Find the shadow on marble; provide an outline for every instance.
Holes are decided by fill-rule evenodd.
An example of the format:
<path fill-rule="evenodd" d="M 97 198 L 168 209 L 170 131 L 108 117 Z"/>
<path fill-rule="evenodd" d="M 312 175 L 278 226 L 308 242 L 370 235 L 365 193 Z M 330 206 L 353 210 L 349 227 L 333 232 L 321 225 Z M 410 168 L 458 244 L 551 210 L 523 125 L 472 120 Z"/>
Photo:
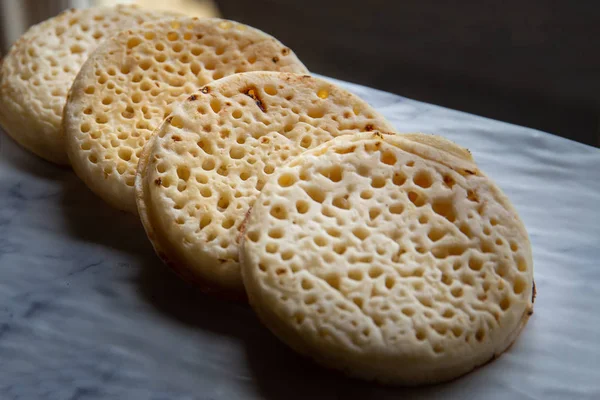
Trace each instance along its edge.
<path fill-rule="evenodd" d="M 244 336 L 244 330 L 252 330 L 258 322 L 247 304 L 223 300 L 203 293 L 193 286 L 180 279 L 177 275 L 164 266 L 154 254 L 155 262 L 160 265 L 150 265 L 138 271 L 137 281 L 143 297 L 158 311 L 168 318 L 190 327 L 206 330 L 219 334 L 234 336 Z"/>
<path fill-rule="evenodd" d="M 216 334 L 234 337 L 242 343 L 253 384 L 258 390 L 262 398 L 271 399 L 294 399 L 323 398 L 348 392 L 347 388 L 352 387 L 352 393 L 359 385 L 367 388 L 371 385 L 353 381 L 338 374 L 318 367 L 308 360 L 298 355 L 284 345 L 264 327 L 260 323 L 247 304 L 239 302 L 222 300 L 202 293 L 179 279 L 175 274 L 164 268 L 140 268 L 138 281 L 143 296 L 158 311 L 182 324 L 190 327 L 209 331 Z"/>
<path fill-rule="evenodd" d="M 70 170 L 52 165 L 26 152 L 5 135 L 0 137 L 1 143 L 2 161 L 29 176 L 34 176 L 60 186 L 59 210 L 68 236 L 127 254 L 137 267 L 132 276 L 134 287 L 138 288 L 142 299 L 165 318 L 185 326 L 239 339 L 244 350 L 252 386 L 256 388 L 263 399 L 303 399 L 372 397 L 391 398 L 404 395 L 413 398 L 425 398 L 444 389 L 440 385 L 422 389 L 392 389 L 348 378 L 339 373 L 319 367 L 311 361 L 297 354 L 282 343 L 260 323 L 248 305 L 244 303 L 223 300 L 203 294 L 194 287 L 182 281 L 163 264 L 155 254 L 139 220 L 136 216 L 112 208 L 87 188 Z"/>
<path fill-rule="evenodd" d="M 302 400 L 307 399 L 355 398 L 368 399 L 372 398 L 385 399 L 407 398 L 429 400 L 447 391 L 452 390 L 453 382 L 416 388 L 390 387 L 349 378 L 338 372 L 327 369 L 293 352 L 267 331 L 265 327 L 265 333 L 246 345 L 247 357 L 254 380 L 264 398 L 275 400 L 276 399 Z"/>
<path fill-rule="evenodd" d="M 43 159 L 24 149 L 18 144 L 7 134 L 0 128 L 0 159 L 5 163 L 24 173 L 44 179 L 49 180 L 61 180 L 65 176 L 73 173 L 69 166 L 59 166 Z"/>
<path fill-rule="evenodd" d="M 154 252 L 146 237 L 142 224 L 137 216 L 120 210 L 114 209 L 93 193 L 73 172 L 62 180 L 62 191 L 61 206 L 68 232 L 72 235 L 84 240 L 145 257 L 154 257 Z"/>
<path fill-rule="evenodd" d="M 262 325 L 246 303 L 224 300 L 204 294 L 180 279 L 163 265 L 149 265 L 139 270 L 138 282 L 142 295 L 156 310 L 165 316 L 187 326 L 237 338 L 242 343 L 253 384 L 258 390 L 262 398 L 276 400 L 282 399 L 295 400 L 330 398 L 370 398 L 375 395 L 381 398 L 395 398 L 399 396 L 408 396 L 412 399 L 430 399 L 431 395 L 441 393 L 454 384 L 452 383 L 415 389 L 405 388 L 387 388 L 376 384 L 363 382 L 345 377 L 340 373 L 323 368 L 294 352 L 277 339 L 269 330 Z"/>

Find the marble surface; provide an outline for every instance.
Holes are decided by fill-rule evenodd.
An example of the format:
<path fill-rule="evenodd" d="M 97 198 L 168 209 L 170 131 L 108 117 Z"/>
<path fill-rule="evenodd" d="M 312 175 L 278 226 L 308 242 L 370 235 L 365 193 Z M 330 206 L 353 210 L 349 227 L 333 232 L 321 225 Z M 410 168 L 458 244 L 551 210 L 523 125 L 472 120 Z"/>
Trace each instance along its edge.
<path fill-rule="evenodd" d="M 369 101 L 402 131 L 414 130 L 442 134 L 471 150 L 479 164 L 510 197 L 523 218 L 532 240 L 538 296 L 534 315 L 516 344 L 500 359 L 455 382 L 417 389 L 396 389 L 355 381 L 317 367 L 291 352 L 258 323 L 247 305 L 222 302 L 200 295 L 166 270 L 155 256 L 139 222 L 132 216 L 113 210 L 96 198 L 69 170 L 55 167 L 21 150 L 5 133 L 0 134 L 0 399 L 300 399 L 342 398 L 413 399 L 600 399 L 600 151 L 549 134 L 449 110 L 362 87 L 343 84 Z"/>

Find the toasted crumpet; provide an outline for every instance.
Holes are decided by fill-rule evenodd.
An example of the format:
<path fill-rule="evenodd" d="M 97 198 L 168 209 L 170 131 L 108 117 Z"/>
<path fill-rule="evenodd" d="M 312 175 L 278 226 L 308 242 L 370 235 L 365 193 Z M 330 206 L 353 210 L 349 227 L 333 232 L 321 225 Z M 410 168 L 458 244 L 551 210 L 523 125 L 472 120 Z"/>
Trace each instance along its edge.
<path fill-rule="evenodd" d="M 136 179 L 138 209 L 148 235 L 161 258 L 181 274 L 209 289 L 222 291 L 235 295 L 244 295 L 238 259 L 238 242 L 243 220 L 267 179 L 287 160 L 336 136 L 375 129 L 392 130 L 384 118 L 358 97 L 323 80 L 306 75 L 266 72 L 250 72 L 231 76 L 211 83 L 182 103 L 173 106 L 173 111 L 145 148 Z"/>
<path fill-rule="evenodd" d="M 68 165 L 68 160 L 65 150 L 64 140 L 61 134 L 61 123 L 68 90 L 80 68 L 99 43 L 111 35 L 125 28 L 139 25 L 175 14 L 144 10 L 135 6 L 118 6 L 113 8 L 105 8 L 75 9 L 63 12 L 57 16 L 32 27 L 11 47 L 0 68 L 0 124 L 8 134 L 21 145 L 44 159 L 59 164 Z"/>
<path fill-rule="evenodd" d="M 370 133 L 339 137 L 300 156 L 277 168 L 263 188 L 247 219 L 241 247 L 242 272 L 250 303 L 267 326 L 288 345 L 326 365 L 360 378 L 394 384 L 414 385 L 446 381 L 466 373 L 500 355 L 514 341 L 532 313 L 534 292 L 532 256 L 527 233 L 514 208 L 496 185 L 479 170 L 468 151 L 442 138 L 426 135 L 385 135 Z"/>
<path fill-rule="evenodd" d="M 209 82 L 238 72 L 271 70 L 305 73 L 306 69 L 291 50 L 269 35 L 251 27 L 233 22 L 219 19 L 178 18 L 171 20 L 147 24 L 142 27 L 122 32 L 104 43 L 88 60 L 75 80 L 65 112 L 65 130 L 68 154 L 75 171 L 93 191 L 114 207 L 135 213 L 134 179 L 139 157 L 143 147 L 153 131 L 171 113 L 171 103 L 183 100 Z"/>

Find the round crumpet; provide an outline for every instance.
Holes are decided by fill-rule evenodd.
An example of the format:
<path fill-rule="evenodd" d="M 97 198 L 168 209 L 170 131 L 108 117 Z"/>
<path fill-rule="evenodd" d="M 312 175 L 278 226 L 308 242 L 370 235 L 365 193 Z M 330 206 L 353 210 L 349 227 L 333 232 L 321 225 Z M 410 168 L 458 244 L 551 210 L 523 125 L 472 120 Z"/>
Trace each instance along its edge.
<path fill-rule="evenodd" d="M 528 236 L 515 210 L 497 186 L 479 170 L 467 151 L 441 138 L 427 135 L 385 135 L 370 133 L 337 138 L 292 160 L 274 171 L 255 203 L 246 222 L 241 247 L 242 273 L 250 303 L 264 323 L 280 338 L 294 349 L 324 364 L 360 378 L 394 384 L 415 385 L 445 381 L 460 376 L 500 355 L 514 341 L 532 313 L 534 292 L 532 258 Z"/>
<path fill-rule="evenodd" d="M 392 130 L 391 126 L 380 115 L 361 99 L 323 80 L 305 75 L 269 72 L 251 72 L 231 76 L 212 83 L 173 108 L 172 113 L 152 137 L 144 151 L 136 180 L 138 210 L 148 235 L 160 257 L 180 274 L 207 290 L 220 291 L 227 295 L 242 296 L 244 292 L 238 259 L 238 242 L 243 220 L 268 177 L 287 159 L 340 135 L 373 129 Z"/>
<path fill-rule="evenodd" d="M 122 6 L 110 8 L 75 9 L 63 12 L 57 16 L 32 27 L 11 47 L 0 68 L 0 124 L 9 135 L 22 146 L 46 160 L 59 164 L 68 165 L 68 160 L 65 150 L 64 140 L 61 134 L 61 123 L 68 90 L 80 68 L 88 57 L 103 39 L 122 29 L 175 14 L 144 10 L 134 6 Z"/>
<path fill-rule="evenodd" d="M 114 207 L 136 213 L 134 187 L 135 173 L 141 151 L 151 134 L 171 111 L 171 103 L 184 99 L 208 83 L 234 73 L 267 70 L 306 73 L 306 69 L 290 49 L 265 33 L 245 25 L 220 19 L 181 18 L 148 24 L 135 29 L 124 31 L 104 43 L 88 60 L 75 80 L 66 106 L 64 127 L 67 141 L 67 152 L 75 171 L 93 191 Z"/>

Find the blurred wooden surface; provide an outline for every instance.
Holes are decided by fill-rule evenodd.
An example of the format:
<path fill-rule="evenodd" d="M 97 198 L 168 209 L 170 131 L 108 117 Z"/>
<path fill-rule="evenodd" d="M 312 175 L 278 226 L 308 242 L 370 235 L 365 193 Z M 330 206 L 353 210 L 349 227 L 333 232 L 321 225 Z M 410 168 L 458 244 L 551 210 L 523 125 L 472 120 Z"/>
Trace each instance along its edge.
<path fill-rule="evenodd" d="M 508 0 L 501 2 L 487 0 L 452 2 L 406 0 L 402 1 L 372 0 L 368 1 L 286 0 L 216 0 L 223 17 L 238 20 L 260 28 L 276 36 L 293 49 L 311 70 L 338 78 L 360 83 L 416 99 L 543 130 L 589 144 L 600 145 L 600 54 L 597 47 L 600 34 L 600 1 Z"/>

